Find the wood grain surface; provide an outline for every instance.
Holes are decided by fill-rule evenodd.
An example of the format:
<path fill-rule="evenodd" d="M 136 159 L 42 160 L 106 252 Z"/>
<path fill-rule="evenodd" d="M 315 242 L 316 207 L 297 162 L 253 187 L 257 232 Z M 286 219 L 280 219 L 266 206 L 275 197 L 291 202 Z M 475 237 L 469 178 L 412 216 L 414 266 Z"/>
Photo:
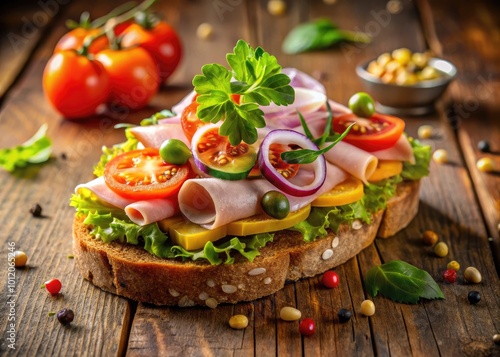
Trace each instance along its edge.
<path fill-rule="evenodd" d="M 500 331 L 500 171 L 484 173 L 475 168 L 478 158 L 489 156 L 500 166 L 500 5 L 494 1 L 361 0 L 349 1 L 286 1 L 286 14 L 274 17 L 267 11 L 267 1 L 192 0 L 158 1 L 154 6 L 179 33 L 184 43 L 184 57 L 179 68 L 148 107 L 137 112 L 111 113 L 77 122 L 63 120 L 44 98 L 41 75 L 58 39 L 67 31 L 63 23 L 69 18 L 76 20 L 87 9 L 94 19 L 110 11 L 122 1 L 53 1 L 59 7 L 51 13 L 37 2 L 2 3 L 0 45 L 0 148 L 15 146 L 30 138 L 43 123 L 48 123 L 54 152 L 50 162 L 10 173 L 0 170 L 0 265 L 4 278 L 0 280 L 0 356 L 462 356 L 500 356 L 500 349 L 491 338 Z M 342 284 L 334 290 L 322 288 L 318 276 L 288 284 L 276 294 L 251 302 L 207 308 L 162 308 L 134 302 L 106 293 L 81 278 L 71 258 L 71 228 L 74 211 L 68 204 L 75 185 L 92 179 L 92 166 L 97 162 L 102 145 L 112 145 L 123 140 L 123 132 L 112 128 L 118 122 L 136 123 L 162 109 L 172 107 L 192 89 L 191 80 L 204 63 L 225 63 L 225 56 L 240 38 L 273 53 L 284 67 L 296 67 L 322 80 L 329 97 L 345 105 L 352 94 L 364 89 L 354 73 L 356 65 L 391 49 L 407 47 L 415 51 L 429 49 L 456 64 L 459 74 L 437 106 L 437 112 L 419 117 L 404 117 L 408 134 L 415 136 L 420 125 L 431 124 L 436 134 L 424 141 L 436 149 L 446 149 L 451 159 L 447 165 L 431 163 L 431 175 L 422 181 L 419 213 L 406 229 L 389 239 L 380 239 L 337 269 Z M 403 260 L 429 272 L 447 296 L 445 301 L 424 301 L 414 305 L 399 304 L 380 296 L 375 297 L 376 314 L 368 318 L 360 313 L 360 303 L 368 297 L 362 282 L 370 267 L 395 259 Z M 328 16 L 342 28 L 370 32 L 372 39 L 369 45 L 342 44 L 336 48 L 297 55 L 285 55 L 280 48 L 284 37 L 297 23 Z M 298 322 L 285 322 L 278 318 L 282 306 L 294 306 L 316 321 L 316 334 L 305 338 L 298 333 Z M 28 267 L 15 270 L 15 292 L 10 295 L 7 274 L 7 257 L 9 242 L 29 254 Z M 437 258 L 421 241 L 421 233 L 433 229 L 451 250 L 446 258 Z M 455 284 L 446 284 L 441 277 L 449 260 L 456 260 L 463 266 Z M 16 349 L 9 348 L 8 336 L 11 295 L 15 297 Z M 461 274 L 466 266 L 476 266 L 484 276 L 481 285 L 466 284 Z M 62 294 L 53 298 L 40 288 L 44 281 L 56 277 L 63 281 Z M 75 310 L 75 322 L 64 328 L 51 313 L 65 307 Z M 232 330 L 227 322 L 234 313 L 247 315 L 250 325 L 244 330 Z M 208 22 L 214 27 L 214 38 L 205 41 L 196 37 L 196 29 L 201 22 Z M 336 312 L 343 307 L 354 312 L 351 321 L 340 324 Z M 467 293 L 477 289 L 483 297 L 477 306 L 467 302 Z M 32 34 L 22 33 L 26 22 L 44 18 Z M 43 218 L 32 217 L 28 209 L 37 202 L 43 207 Z M 493 152 L 483 153 L 476 148 L 479 140 L 489 140 Z M 15 34 L 23 38 L 16 47 L 12 43 Z M 398 13 L 386 10 L 395 4 L 401 6 Z"/>

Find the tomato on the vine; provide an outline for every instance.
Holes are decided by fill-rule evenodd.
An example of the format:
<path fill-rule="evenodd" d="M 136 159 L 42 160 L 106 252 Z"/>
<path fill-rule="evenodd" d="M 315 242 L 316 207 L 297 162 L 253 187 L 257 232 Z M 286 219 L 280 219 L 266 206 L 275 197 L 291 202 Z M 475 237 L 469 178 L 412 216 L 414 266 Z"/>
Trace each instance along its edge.
<path fill-rule="evenodd" d="M 337 133 L 343 133 L 351 123 L 355 123 L 343 140 L 344 141 L 366 151 L 372 152 L 392 147 L 398 140 L 403 133 L 405 125 L 404 121 L 396 117 L 376 113 L 369 118 L 361 118 L 357 117 L 353 114 L 349 113 L 337 117 L 333 119 L 333 130 Z"/>
<path fill-rule="evenodd" d="M 133 199 L 140 199 L 163 198 L 171 196 L 177 193 L 184 182 L 192 176 L 192 171 L 189 163 L 178 165 L 166 163 L 161 157 L 158 149 L 150 148 L 130 151 L 117 156 L 107 163 L 104 170 L 104 180 L 107 186 L 112 190 L 123 197 Z"/>
<path fill-rule="evenodd" d="M 56 53 L 65 50 L 79 50 L 83 45 L 86 38 L 89 37 L 96 36 L 100 31 L 99 29 L 89 28 L 77 27 L 64 35 L 60 38 L 55 47 L 54 52 Z M 91 54 L 95 54 L 109 47 L 109 43 L 108 39 L 105 34 L 100 34 L 102 35 L 93 40 L 91 44 L 87 47 L 87 52 Z"/>
<path fill-rule="evenodd" d="M 71 119 L 86 117 L 95 114 L 99 107 L 105 103 L 110 93 L 110 84 L 109 75 L 101 63 L 79 54 L 73 50 L 66 50 L 54 54 L 49 60 L 44 70 L 43 77 L 43 87 L 45 95 L 53 106 L 65 117 Z"/>
<path fill-rule="evenodd" d="M 116 50 L 112 49 L 107 49 L 100 52 L 95 56 L 96 60 L 102 63 L 109 75 L 111 91 L 109 99 L 109 103 L 116 105 L 121 105 L 134 110 L 139 109 L 147 105 L 151 99 L 157 92 L 160 84 L 157 69 L 154 60 L 147 51 L 140 47 Z"/>
<path fill-rule="evenodd" d="M 145 27 L 136 23 L 132 24 L 123 31 L 121 42 L 123 48 L 127 48 L 139 45 L 151 53 L 158 65 L 160 78 L 162 83 L 172 74 L 177 67 L 182 57 L 183 52 L 180 38 L 176 31 L 168 24 L 164 21 L 157 21 Z"/>

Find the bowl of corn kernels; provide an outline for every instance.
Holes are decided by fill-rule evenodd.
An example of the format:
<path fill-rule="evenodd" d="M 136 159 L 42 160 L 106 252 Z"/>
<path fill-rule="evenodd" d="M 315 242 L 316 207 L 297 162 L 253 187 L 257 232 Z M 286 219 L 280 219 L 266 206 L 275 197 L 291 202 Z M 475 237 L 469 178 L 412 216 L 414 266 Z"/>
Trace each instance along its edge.
<path fill-rule="evenodd" d="M 422 115 L 433 111 L 436 100 L 440 98 L 457 73 L 456 67 L 448 61 L 438 58 L 427 52 L 413 52 L 406 48 L 400 48 L 391 52 L 387 52 L 367 62 L 357 66 L 356 71 L 366 90 L 376 101 L 377 110 L 388 114 L 403 115 Z"/>

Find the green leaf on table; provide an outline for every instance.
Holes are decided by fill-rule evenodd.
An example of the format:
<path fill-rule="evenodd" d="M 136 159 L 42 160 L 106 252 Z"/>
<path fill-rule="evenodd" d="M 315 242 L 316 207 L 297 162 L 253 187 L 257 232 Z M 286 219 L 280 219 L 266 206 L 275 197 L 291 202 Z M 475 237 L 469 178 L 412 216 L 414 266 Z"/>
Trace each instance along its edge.
<path fill-rule="evenodd" d="M 0 166 L 4 167 L 7 171 L 12 172 L 19 168 L 23 168 L 30 164 L 36 164 L 46 162 L 50 157 L 52 150 L 52 141 L 46 136 L 47 128 L 48 128 L 47 124 L 43 124 L 35 134 L 29 140 L 22 144 L 12 148 L 6 148 L 0 149 Z"/>
<path fill-rule="evenodd" d="M 421 298 L 430 299 L 443 299 L 445 298 L 437 283 L 434 280 L 427 272 L 400 260 L 394 260 L 379 266 L 374 266 L 369 270 L 365 279 L 365 287 L 367 291 L 371 296 L 375 297 L 379 292 L 386 297 L 397 302 L 414 304 L 418 303 Z"/>
<path fill-rule="evenodd" d="M 296 54 L 308 51 L 328 48 L 345 41 L 350 42 L 367 43 L 371 41 L 367 34 L 360 32 L 350 31 L 339 29 L 333 22 L 328 19 L 319 19 L 313 21 L 300 24 L 291 30 L 285 38 L 282 45 L 283 51 L 288 54 Z"/>

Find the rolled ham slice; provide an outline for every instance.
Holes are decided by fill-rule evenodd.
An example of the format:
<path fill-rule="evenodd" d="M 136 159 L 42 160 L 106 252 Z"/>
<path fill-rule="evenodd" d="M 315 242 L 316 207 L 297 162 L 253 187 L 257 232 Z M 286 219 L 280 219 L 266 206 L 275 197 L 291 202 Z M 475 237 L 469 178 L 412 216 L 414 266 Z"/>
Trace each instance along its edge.
<path fill-rule="evenodd" d="M 412 148 L 410 144 L 406 135 L 402 135 L 398 140 L 395 145 L 387 149 L 371 152 L 371 154 L 375 156 L 381 160 L 388 160 L 407 161 L 413 164 L 415 163 L 415 160 Z"/>
<path fill-rule="evenodd" d="M 135 136 L 144 147 L 159 148 L 164 141 L 168 139 L 177 139 L 183 141 L 190 148 L 190 144 L 183 131 L 180 123 L 162 124 L 146 126 L 137 126 L 130 129 L 131 133 Z"/>
<path fill-rule="evenodd" d="M 327 161 L 341 168 L 365 183 L 367 183 L 369 178 L 373 173 L 377 167 L 378 162 L 378 158 L 371 154 L 347 143 L 341 141 L 328 151 L 324 155 Z M 328 142 L 324 145 L 327 146 Z"/>
<path fill-rule="evenodd" d="M 321 84 L 318 80 L 307 74 L 295 68 L 283 68 L 282 73 L 286 74 L 291 80 L 290 85 L 295 88 L 306 88 L 314 90 L 322 93 L 326 93 L 326 90 L 323 84 Z"/>
<path fill-rule="evenodd" d="M 260 204 L 261 197 L 270 190 L 278 189 L 265 179 L 229 181 L 213 178 L 203 178 L 201 179 L 192 179 L 185 182 L 179 193 L 179 206 L 181 211 L 187 219 L 208 229 L 214 229 L 234 221 L 263 213 Z M 290 201 L 290 211 L 295 211 L 309 204 L 318 196 L 330 190 L 336 185 L 345 180 L 348 175 L 344 170 L 327 163 L 327 178 L 321 189 L 313 195 L 304 197 L 296 197 L 285 194 Z"/>
<path fill-rule="evenodd" d="M 80 184 L 75 189 L 76 194 L 82 189 L 89 189 L 104 203 L 124 210 L 128 217 L 135 223 L 139 225 L 146 225 L 178 214 L 179 210 L 177 201 L 177 197 L 136 201 L 130 199 L 124 198 L 113 191 L 105 184 L 103 177 L 99 177 L 85 184 Z"/>

